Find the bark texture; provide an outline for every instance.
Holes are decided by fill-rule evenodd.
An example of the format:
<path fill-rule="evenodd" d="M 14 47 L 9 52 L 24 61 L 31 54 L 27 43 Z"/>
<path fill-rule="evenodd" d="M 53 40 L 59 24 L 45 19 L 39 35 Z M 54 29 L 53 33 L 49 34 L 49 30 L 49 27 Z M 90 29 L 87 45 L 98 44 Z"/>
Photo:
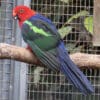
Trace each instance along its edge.
<path fill-rule="evenodd" d="M 18 61 L 24 62 L 26 63 L 39 65 L 43 65 L 38 59 L 35 55 L 35 54 L 22 47 L 20 47 L 8 44 L 2 43 L 0 43 L 0 59 L 12 59 Z M 76 54 L 71 54 L 70 56 L 74 63 L 80 67 L 83 68 L 100 68 L 100 55 L 89 54 L 79 53 L 74 53 Z"/>

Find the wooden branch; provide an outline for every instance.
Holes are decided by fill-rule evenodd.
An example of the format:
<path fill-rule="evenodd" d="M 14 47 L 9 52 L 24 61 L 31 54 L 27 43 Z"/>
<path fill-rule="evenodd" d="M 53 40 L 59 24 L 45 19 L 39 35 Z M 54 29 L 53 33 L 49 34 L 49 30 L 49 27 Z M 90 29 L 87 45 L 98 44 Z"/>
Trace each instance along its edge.
<path fill-rule="evenodd" d="M 26 63 L 39 65 L 43 65 L 37 58 L 35 55 L 35 54 L 32 53 L 26 49 L 21 47 L 16 46 L 3 43 L 0 43 L 0 59 L 13 59 L 17 61 L 25 62 Z M 70 56 L 74 63 L 80 67 L 89 68 L 100 68 L 100 55 L 87 54 L 81 53 L 74 53 L 76 54 L 71 54 Z"/>
<path fill-rule="evenodd" d="M 14 60 L 23 62 L 33 64 L 40 64 L 40 62 L 35 55 L 36 54 L 34 54 L 26 49 L 24 48 L 12 45 L 3 43 L 0 43 L 0 59 L 14 59 Z"/>

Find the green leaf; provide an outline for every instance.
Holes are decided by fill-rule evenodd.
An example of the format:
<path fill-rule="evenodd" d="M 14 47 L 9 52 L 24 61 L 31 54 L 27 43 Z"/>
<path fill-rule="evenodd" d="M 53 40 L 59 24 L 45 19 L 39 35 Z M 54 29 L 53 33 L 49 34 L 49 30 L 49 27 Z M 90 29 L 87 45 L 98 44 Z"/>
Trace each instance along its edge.
<path fill-rule="evenodd" d="M 84 19 L 84 25 L 87 31 L 88 31 L 92 34 L 90 35 L 93 35 L 93 17 L 91 16 L 87 17 Z"/>
<path fill-rule="evenodd" d="M 62 39 L 66 36 L 72 31 L 72 27 L 70 26 L 66 26 L 68 27 L 63 27 L 58 30 L 60 34 Z"/>
<path fill-rule="evenodd" d="M 68 24 L 68 23 L 72 22 L 73 19 L 77 19 L 79 17 L 89 15 L 89 12 L 84 10 L 80 12 L 79 11 L 76 15 L 75 13 L 72 17 L 70 17 L 66 23 Z"/>

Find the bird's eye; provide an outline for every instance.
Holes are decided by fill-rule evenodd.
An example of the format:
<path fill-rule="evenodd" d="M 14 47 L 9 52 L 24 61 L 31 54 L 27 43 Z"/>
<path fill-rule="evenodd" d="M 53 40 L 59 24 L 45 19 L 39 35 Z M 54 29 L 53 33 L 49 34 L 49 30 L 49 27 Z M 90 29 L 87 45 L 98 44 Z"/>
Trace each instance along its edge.
<path fill-rule="evenodd" d="M 24 11 L 25 10 L 21 9 L 20 8 L 19 13 L 23 13 Z"/>

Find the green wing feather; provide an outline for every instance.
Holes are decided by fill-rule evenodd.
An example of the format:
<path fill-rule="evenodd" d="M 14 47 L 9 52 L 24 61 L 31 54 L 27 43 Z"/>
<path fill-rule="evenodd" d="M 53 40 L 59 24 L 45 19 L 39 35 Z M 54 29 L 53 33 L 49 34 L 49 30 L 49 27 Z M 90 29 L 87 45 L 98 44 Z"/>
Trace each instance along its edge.
<path fill-rule="evenodd" d="M 60 39 L 60 35 L 58 34 L 50 34 L 54 32 L 52 30 L 45 32 L 46 31 L 41 28 L 36 27 L 38 26 L 35 21 L 35 25 L 32 24 L 32 22 L 28 21 L 27 22 L 26 20 L 22 28 L 22 34 L 25 41 L 28 39 L 29 40 L 34 41 L 34 42 L 37 46 L 43 50 L 49 50 L 55 47 L 56 47 L 57 44 Z M 46 25 L 48 23 L 44 24 L 44 22 L 42 25 L 42 22 L 40 23 L 43 28 L 44 26 L 48 28 Z"/>
<path fill-rule="evenodd" d="M 31 22 L 28 21 L 24 23 L 22 27 L 22 31 L 23 39 L 26 41 L 33 51 L 37 56 L 40 60 L 40 61 L 50 68 L 56 71 L 60 69 L 58 68 L 60 64 L 59 63 L 58 59 L 55 57 L 57 56 L 56 47 L 57 46 L 60 39 L 60 35 L 54 34 L 52 34 L 50 33 L 54 31 L 51 30 L 46 32 L 46 31 L 42 29 L 44 28 L 39 28 L 37 24 L 36 23 L 35 21 L 35 25 Z M 44 22 L 42 23 L 43 22 L 39 23 L 42 24 L 42 27 L 46 27 L 48 28 L 46 24 Z"/>
<path fill-rule="evenodd" d="M 32 41 L 27 40 L 27 42 L 32 49 L 34 53 L 35 51 L 35 53 L 42 63 L 49 67 L 51 69 L 55 71 L 59 70 L 58 66 L 59 68 L 59 61 L 55 58 L 57 57 L 52 54 L 53 50 L 51 52 L 49 51 L 44 51 L 42 50 Z"/>

